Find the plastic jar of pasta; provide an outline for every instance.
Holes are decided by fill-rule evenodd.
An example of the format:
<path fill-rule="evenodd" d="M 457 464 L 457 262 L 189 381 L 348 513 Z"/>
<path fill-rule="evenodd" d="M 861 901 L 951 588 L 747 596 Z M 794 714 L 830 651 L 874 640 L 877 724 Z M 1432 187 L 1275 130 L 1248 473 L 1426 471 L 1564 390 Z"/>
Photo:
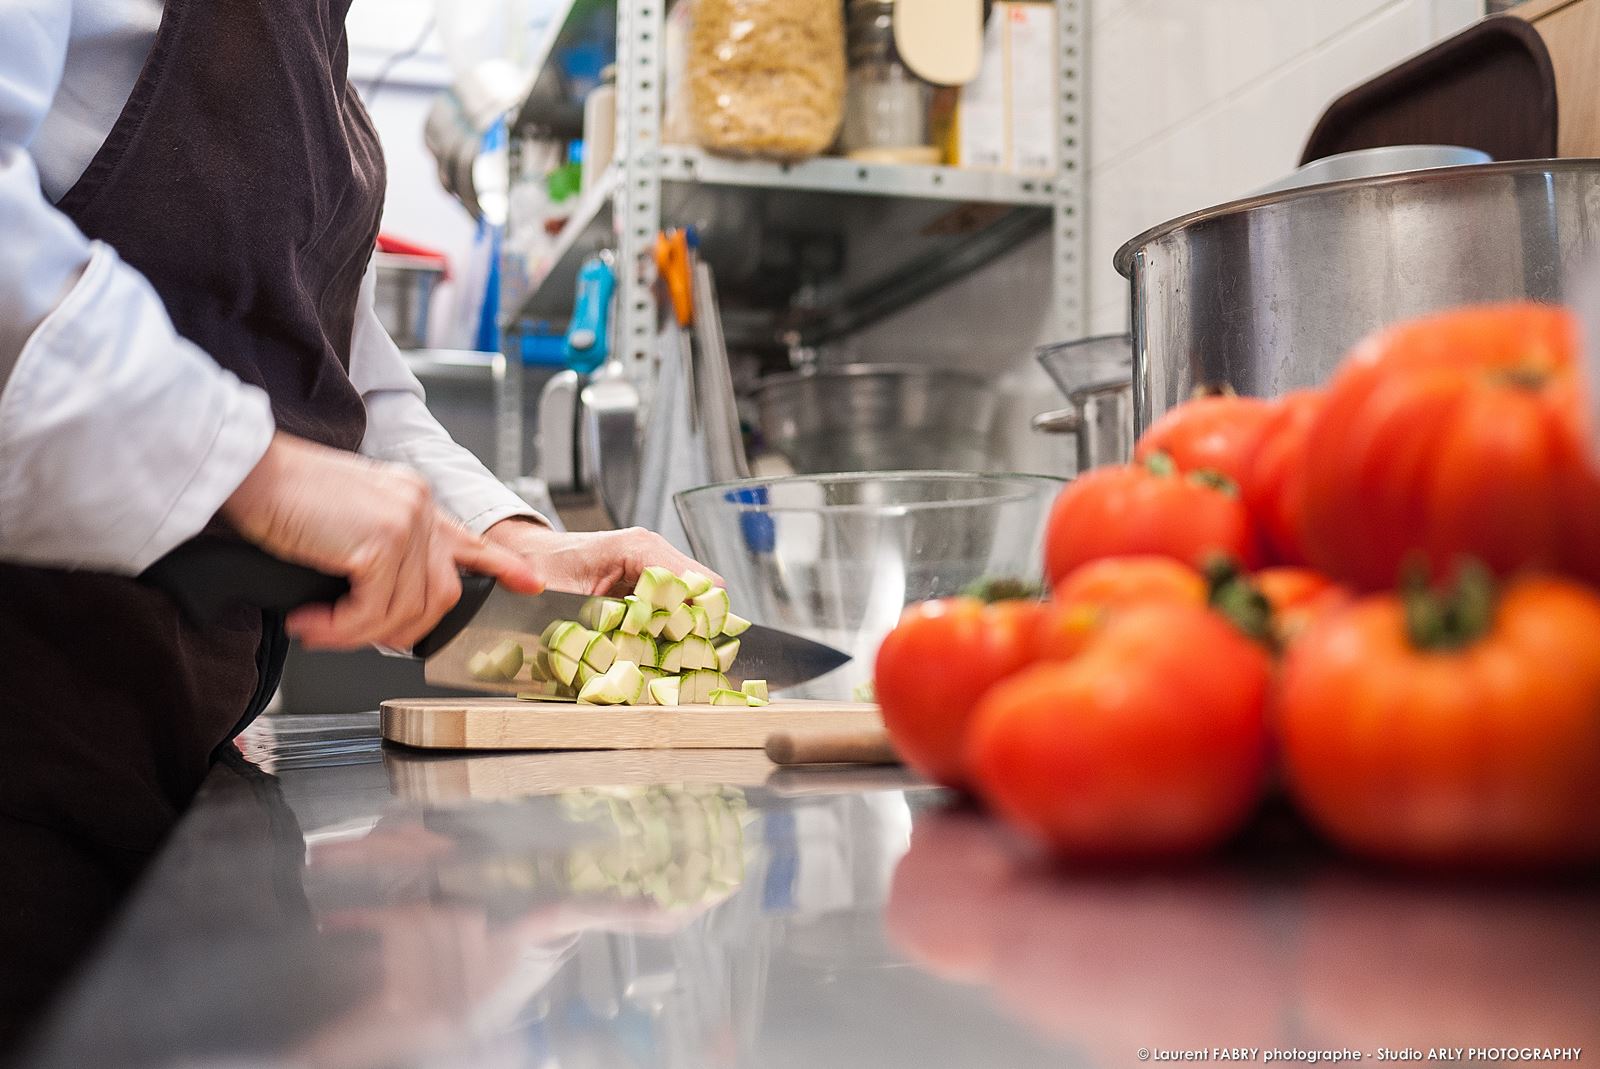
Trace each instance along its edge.
<path fill-rule="evenodd" d="M 845 59 L 842 4 L 837 0 L 692 0 L 694 5 L 687 66 L 691 115 L 696 142 L 710 151 L 732 155 L 794 159 L 820 154 L 833 142 L 841 121 L 845 92 Z"/>

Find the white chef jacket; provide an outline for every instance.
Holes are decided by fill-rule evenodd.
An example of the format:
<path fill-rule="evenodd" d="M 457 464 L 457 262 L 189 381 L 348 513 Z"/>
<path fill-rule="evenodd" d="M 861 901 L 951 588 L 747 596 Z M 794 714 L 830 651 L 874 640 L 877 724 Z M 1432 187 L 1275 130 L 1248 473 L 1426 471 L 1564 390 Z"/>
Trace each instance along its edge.
<path fill-rule="evenodd" d="M 259 460 L 275 430 L 268 399 L 176 333 L 154 288 L 105 244 L 90 241 L 52 205 L 75 183 L 103 143 L 131 93 L 159 26 L 164 0 L 0 0 L 0 558 L 9 562 L 134 574 L 200 530 Z M 348 370 L 368 412 L 362 454 L 413 466 L 427 479 L 441 505 L 479 533 L 503 518 L 538 515 L 449 437 L 425 407 L 423 390 L 375 315 L 373 275 L 369 272 L 358 302 Z"/>

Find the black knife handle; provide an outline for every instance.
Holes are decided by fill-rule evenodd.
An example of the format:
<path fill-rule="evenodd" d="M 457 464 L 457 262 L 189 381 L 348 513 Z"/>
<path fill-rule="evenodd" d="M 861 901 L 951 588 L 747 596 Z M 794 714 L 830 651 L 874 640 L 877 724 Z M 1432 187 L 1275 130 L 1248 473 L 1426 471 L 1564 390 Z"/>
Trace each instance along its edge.
<path fill-rule="evenodd" d="M 211 623 L 229 606 L 240 603 L 283 614 L 305 605 L 332 603 L 350 591 L 348 580 L 276 558 L 252 544 L 205 536 L 184 543 L 153 563 L 139 579 L 170 594 L 190 621 L 200 627 Z M 495 585 L 491 577 L 470 573 L 461 574 L 462 597 L 412 652 L 417 656 L 428 657 L 460 633 L 482 605 Z"/>

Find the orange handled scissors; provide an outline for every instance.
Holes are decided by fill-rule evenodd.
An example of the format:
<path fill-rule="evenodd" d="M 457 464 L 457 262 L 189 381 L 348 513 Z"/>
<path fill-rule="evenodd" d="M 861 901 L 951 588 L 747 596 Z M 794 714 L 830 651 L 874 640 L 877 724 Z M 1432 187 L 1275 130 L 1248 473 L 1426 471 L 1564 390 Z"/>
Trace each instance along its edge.
<path fill-rule="evenodd" d="M 692 275 L 687 234 L 683 229 L 671 229 L 658 233 L 654 252 L 658 275 L 665 285 L 672 304 L 676 320 L 680 327 L 687 328 L 693 320 Z"/>

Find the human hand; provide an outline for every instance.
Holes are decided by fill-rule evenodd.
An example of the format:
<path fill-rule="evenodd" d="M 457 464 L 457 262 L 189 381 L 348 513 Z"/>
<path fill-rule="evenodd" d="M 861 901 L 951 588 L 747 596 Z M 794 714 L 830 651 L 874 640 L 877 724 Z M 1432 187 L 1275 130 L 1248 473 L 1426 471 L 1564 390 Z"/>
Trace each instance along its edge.
<path fill-rule="evenodd" d="M 458 567 L 493 576 L 510 589 L 531 594 L 543 588 L 535 572 L 515 554 L 487 544 L 437 507 L 422 476 L 403 467 L 381 463 L 279 433 L 257 465 L 224 504 L 220 513 L 240 534 L 277 557 L 349 579 L 351 592 L 334 604 L 304 606 L 288 615 L 287 629 L 309 648 L 348 649 L 375 643 L 404 649 L 417 644 L 461 597 Z"/>
<path fill-rule="evenodd" d="M 512 518 L 493 525 L 484 535 L 487 542 L 517 554 L 548 588 L 579 594 L 619 594 L 631 591 L 645 567 L 660 566 L 677 573 L 695 569 L 720 584 L 724 581 L 711 570 L 680 553 L 660 536 L 641 528 L 589 533 L 557 532 L 544 525 L 521 518 Z"/>

